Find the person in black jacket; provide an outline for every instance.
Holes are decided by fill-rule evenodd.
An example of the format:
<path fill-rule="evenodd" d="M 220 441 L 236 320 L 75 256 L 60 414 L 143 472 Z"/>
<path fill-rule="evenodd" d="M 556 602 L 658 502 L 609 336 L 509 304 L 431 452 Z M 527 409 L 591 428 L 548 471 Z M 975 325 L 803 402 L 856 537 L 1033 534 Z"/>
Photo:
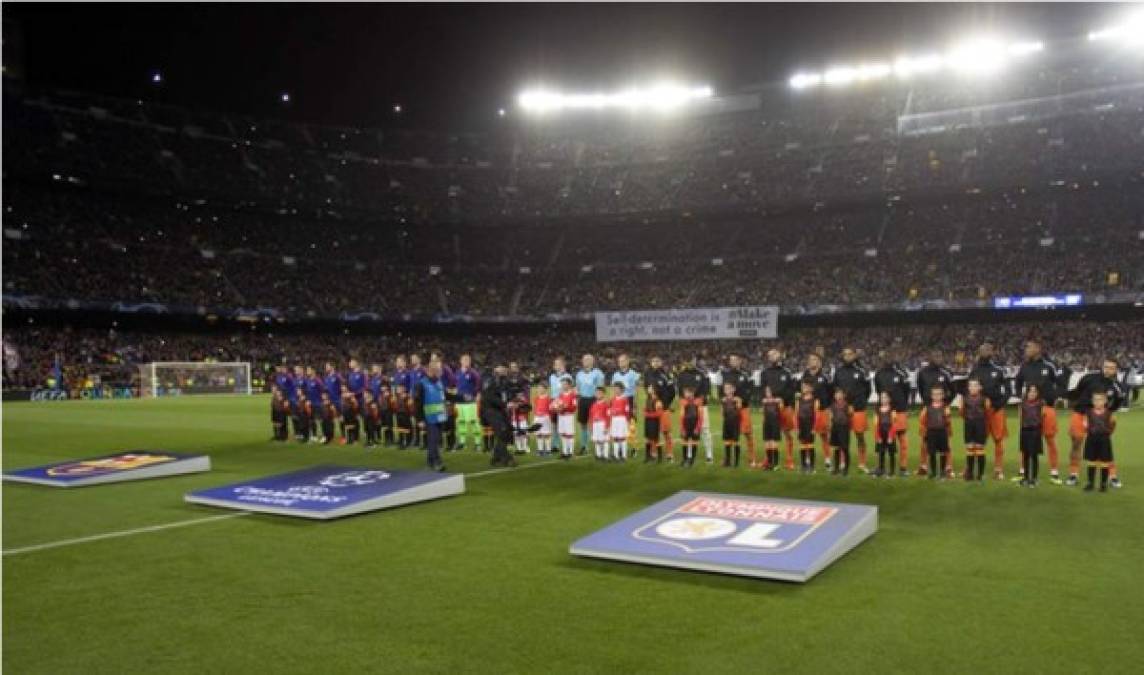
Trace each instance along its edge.
<path fill-rule="evenodd" d="M 943 390 L 943 400 L 947 405 L 954 399 L 953 376 L 951 371 L 944 366 L 944 356 L 941 350 L 935 349 L 930 352 L 928 362 L 920 368 L 917 374 L 917 388 L 924 410 L 932 401 L 932 393 L 935 388 Z M 917 475 L 927 475 L 928 449 L 926 442 L 927 430 L 919 423 L 920 445 L 920 462 Z M 948 470 L 952 475 L 953 469 L 952 454 L 948 466 Z"/>
<path fill-rule="evenodd" d="M 1056 441 L 1058 430 L 1058 423 L 1055 404 L 1067 392 L 1071 371 L 1066 367 L 1060 366 L 1043 354 L 1042 345 L 1036 340 L 1029 340 L 1025 346 L 1025 361 L 1021 366 L 1015 379 L 1015 394 L 1023 400 L 1027 386 L 1036 386 L 1045 404 L 1043 412 L 1043 427 L 1044 437 L 1048 450 L 1048 459 L 1050 467 L 1050 481 L 1055 484 L 1061 484 L 1058 466 L 1059 460 L 1059 453 Z"/>
<path fill-rule="evenodd" d="M 793 373 L 782 364 L 782 353 L 777 349 L 772 348 L 766 353 L 767 365 L 761 376 L 762 392 L 763 396 L 769 388 L 772 395 L 782 400 L 783 408 L 780 423 L 781 429 L 786 441 L 786 465 L 788 469 L 793 470 L 794 466 L 793 454 L 794 450 L 793 432 L 795 428 L 795 422 L 794 401 L 797 394 L 797 381 Z"/>
<path fill-rule="evenodd" d="M 510 407 L 516 396 L 516 384 L 509 379 L 506 366 L 499 365 L 494 368 L 493 376 L 486 381 L 480 395 L 480 412 L 492 429 L 493 452 L 490 465 L 510 467 L 518 464 L 506 448 L 512 442 L 514 437 Z"/>
<path fill-rule="evenodd" d="M 907 437 L 906 433 L 910 395 L 909 373 L 899 364 L 900 354 L 896 348 L 887 352 L 885 364 L 875 374 L 874 383 L 877 394 L 888 393 L 894 414 L 891 428 L 897 439 L 899 455 L 899 475 L 903 477 L 908 476 Z"/>
<path fill-rule="evenodd" d="M 981 383 L 983 395 L 990 400 L 991 408 L 986 414 L 987 428 L 994 442 L 995 450 L 995 479 L 1000 480 L 1004 479 L 1004 443 L 1008 433 L 1006 413 L 1006 407 L 1010 395 L 1004 372 L 993 360 L 994 349 L 992 343 L 986 342 L 978 348 L 978 360 L 970 375 L 970 379 L 976 379 Z"/>
<path fill-rule="evenodd" d="M 857 443 L 858 457 L 858 470 L 862 473 L 868 473 L 866 462 L 866 434 L 868 423 L 866 410 L 871 392 L 869 374 L 859 361 L 856 349 L 846 346 L 841 352 L 842 364 L 834 371 L 833 386 L 835 390 L 842 390 L 846 396 L 846 400 L 853 409 L 850 426 Z"/>
<path fill-rule="evenodd" d="M 1073 444 L 1070 453 L 1070 474 L 1066 484 L 1073 486 L 1077 485 L 1081 451 L 1086 435 L 1085 420 L 1092 408 L 1092 396 L 1097 393 L 1103 393 L 1107 398 L 1107 406 L 1110 411 L 1116 411 L 1126 402 L 1125 389 L 1119 381 L 1119 364 L 1114 358 L 1108 358 L 1103 361 L 1100 372 L 1086 374 L 1079 381 L 1076 387 L 1068 392 L 1073 411 L 1070 424 L 1070 436 Z M 1121 487 L 1114 461 L 1109 465 L 1111 485 L 1115 488 Z"/>
<path fill-rule="evenodd" d="M 673 442 L 671 432 L 671 419 L 670 414 L 677 392 L 675 376 L 664 368 L 662 359 L 657 355 L 650 358 L 650 369 L 644 376 L 644 383 L 654 390 L 656 398 L 662 406 L 662 412 L 657 425 L 663 437 L 663 443 L 669 458 L 673 455 Z"/>

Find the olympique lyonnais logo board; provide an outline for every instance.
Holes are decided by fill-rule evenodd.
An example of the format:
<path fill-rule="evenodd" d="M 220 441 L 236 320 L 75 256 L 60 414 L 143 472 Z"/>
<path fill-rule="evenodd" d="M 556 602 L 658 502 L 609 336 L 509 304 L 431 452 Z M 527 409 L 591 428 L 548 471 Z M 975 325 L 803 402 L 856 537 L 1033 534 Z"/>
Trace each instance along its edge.
<path fill-rule="evenodd" d="M 423 471 L 397 471 L 330 465 L 323 465 L 295 472 L 267 477 L 199 491 L 185 495 L 186 502 L 226 508 L 313 519 L 326 520 L 460 494 L 464 493 L 464 477 L 460 474 L 447 474 Z"/>
<path fill-rule="evenodd" d="M 158 450 L 134 450 L 126 452 L 81 460 L 76 460 L 5 472 L 2 478 L 6 481 L 31 483 L 58 487 L 76 487 L 146 479 L 209 471 L 211 467 L 209 456 L 177 454 Z"/>
<path fill-rule="evenodd" d="M 683 491 L 571 544 L 570 553 L 579 556 L 790 581 L 805 582 L 877 531 L 877 507 L 861 505 Z"/>

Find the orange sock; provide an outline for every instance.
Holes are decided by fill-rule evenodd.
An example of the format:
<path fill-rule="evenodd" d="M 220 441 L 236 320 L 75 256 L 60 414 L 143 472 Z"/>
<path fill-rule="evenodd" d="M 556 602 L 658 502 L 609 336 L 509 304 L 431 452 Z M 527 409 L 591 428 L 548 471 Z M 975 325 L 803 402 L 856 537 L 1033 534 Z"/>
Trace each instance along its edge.
<path fill-rule="evenodd" d="M 831 460 L 832 454 L 831 447 L 829 443 L 829 437 L 825 434 L 819 434 L 819 438 L 823 449 L 823 455 L 826 460 Z"/>
<path fill-rule="evenodd" d="M 919 470 L 928 468 L 928 458 L 929 458 L 927 445 L 923 437 L 920 441 L 919 452 Z"/>
<path fill-rule="evenodd" d="M 1048 437 L 1046 438 L 1048 449 L 1048 457 L 1050 469 L 1054 473 L 1058 471 L 1059 457 L 1058 449 L 1055 437 Z"/>
<path fill-rule="evenodd" d="M 908 442 L 906 433 L 899 436 L 899 453 L 900 467 L 903 471 L 908 469 Z"/>
<path fill-rule="evenodd" d="M 995 449 L 994 453 L 995 459 L 995 472 L 1003 472 L 1004 462 L 1004 447 L 1002 443 L 995 441 Z"/>
<path fill-rule="evenodd" d="M 795 466 L 793 453 L 794 449 L 793 437 L 789 435 L 786 438 L 786 467 L 793 470 Z"/>

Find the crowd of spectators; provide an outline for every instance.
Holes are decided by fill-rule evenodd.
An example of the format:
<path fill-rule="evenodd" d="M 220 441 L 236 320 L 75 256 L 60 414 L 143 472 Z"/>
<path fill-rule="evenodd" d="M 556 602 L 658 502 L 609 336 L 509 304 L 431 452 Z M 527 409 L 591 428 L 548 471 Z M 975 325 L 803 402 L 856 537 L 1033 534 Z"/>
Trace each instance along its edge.
<path fill-rule="evenodd" d="M 978 87 L 946 82 L 845 94 L 766 95 L 737 112 L 646 120 L 610 118 L 539 124 L 512 121 L 480 133 L 441 133 L 297 124 L 77 93 L 4 91 L 3 291 L 7 299 L 34 296 L 61 301 L 154 302 L 191 309 L 274 309 L 293 318 L 371 312 L 391 317 L 458 315 L 545 317 L 598 310 L 774 303 L 791 313 L 810 305 L 890 304 L 923 300 L 984 300 L 999 294 L 1144 291 L 1144 80 L 1121 67 L 1091 64 L 1032 73 L 1010 87 Z M 515 357 L 541 369 L 552 353 L 591 351 L 592 335 L 576 330 L 502 338 L 365 337 L 91 332 L 21 326 L 6 332 L 7 385 L 37 385 L 60 354 L 68 378 L 132 378 L 137 362 L 214 358 L 262 364 L 319 360 L 355 352 L 367 360 L 439 346 L 447 352 L 475 351 L 485 363 Z M 1013 350 L 1028 326 L 794 329 L 781 338 L 793 355 L 854 340 L 871 352 L 896 340 L 916 355 L 933 343 L 963 350 L 985 330 Z M 1043 327 L 1058 356 L 1082 363 L 1106 353 L 1140 356 L 1140 324 L 1054 324 Z M 655 350 L 676 359 L 693 352 L 711 360 L 733 348 L 757 356 L 764 343 L 631 344 L 639 356 Z"/>
<path fill-rule="evenodd" d="M 164 198 L 148 199 L 12 184 L 5 191 L 4 293 L 63 299 L 144 302 L 224 308 L 273 308 L 293 316 L 370 312 L 389 315 L 544 315 L 687 305 L 777 304 L 790 309 L 815 304 L 897 303 L 908 300 L 957 300 L 1032 293 L 1136 291 L 1144 289 L 1144 177 L 1120 182 L 1034 193 L 1019 190 L 993 195 L 953 195 L 939 200 L 704 221 L 691 218 L 664 218 L 629 224 L 582 222 L 575 225 L 504 226 L 494 230 L 459 225 L 388 227 L 381 223 L 260 212 Z"/>

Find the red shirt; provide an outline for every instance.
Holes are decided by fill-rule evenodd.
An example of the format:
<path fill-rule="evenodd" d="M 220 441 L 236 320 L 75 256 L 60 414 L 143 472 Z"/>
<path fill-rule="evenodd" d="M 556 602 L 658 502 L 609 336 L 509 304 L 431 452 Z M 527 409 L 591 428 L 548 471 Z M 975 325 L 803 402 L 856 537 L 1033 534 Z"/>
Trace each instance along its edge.
<path fill-rule="evenodd" d="M 575 391 L 571 391 L 567 392 L 561 393 L 559 397 L 560 411 L 562 415 L 570 415 L 575 414 L 577 406 L 577 397 Z"/>
<path fill-rule="evenodd" d="M 550 415 L 551 403 L 551 397 L 544 395 L 546 396 L 538 396 L 535 401 L 534 409 L 537 417 L 547 417 Z"/>
<path fill-rule="evenodd" d="M 628 417 L 630 404 L 629 399 L 623 396 L 615 396 L 612 400 L 609 406 L 609 413 L 611 417 Z"/>
<path fill-rule="evenodd" d="M 609 413 L 608 401 L 596 400 L 591 406 L 589 410 L 589 421 L 593 423 L 607 421 Z"/>

